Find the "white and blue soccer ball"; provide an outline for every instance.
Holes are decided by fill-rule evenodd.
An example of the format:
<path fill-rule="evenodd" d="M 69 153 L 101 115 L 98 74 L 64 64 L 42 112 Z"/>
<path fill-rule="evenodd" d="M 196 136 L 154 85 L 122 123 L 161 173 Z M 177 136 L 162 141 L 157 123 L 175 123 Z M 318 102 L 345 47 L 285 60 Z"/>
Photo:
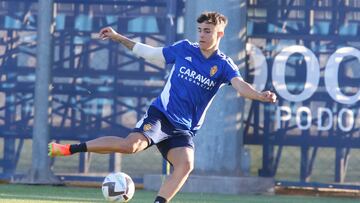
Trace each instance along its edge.
<path fill-rule="evenodd" d="M 121 202 L 119 203 L 127 202 L 131 200 L 134 194 L 135 190 L 135 186 L 133 181 L 130 176 L 125 173 L 121 172 L 117 172 L 115 173 L 111 173 L 105 177 L 105 178 L 102 184 L 102 192 L 105 199 L 111 202 Z"/>

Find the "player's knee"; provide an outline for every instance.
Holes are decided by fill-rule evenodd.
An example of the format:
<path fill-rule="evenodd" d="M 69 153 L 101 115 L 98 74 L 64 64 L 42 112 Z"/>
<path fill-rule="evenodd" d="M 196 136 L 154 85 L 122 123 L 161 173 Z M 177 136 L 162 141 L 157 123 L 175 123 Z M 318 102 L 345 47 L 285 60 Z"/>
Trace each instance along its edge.
<path fill-rule="evenodd" d="M 186 169 L 188 172 L 189 173 L 193 171 L 194 167 L 194 163 L 190 161 L 187 163 Z"/>
<path fill-rule="evenodd" d="M 146 148 L 148 144 L 147 141 L 129 136 L 126 138 L 125 139 L 125 144 L 122 148 L 123 153 L 130 154 L 135 153 L 141 151 Z"/>
<path fill-rule="evenodd" d="M 174 167 L 176 171 L 176 168 L 181 171 L 184 175 L 190 174 L 194 168 L 194 165 L 192 161 L 187 161 L 183 162 L 176 167 Z"/>
<path fill-rule="evenodd" d="M 138 149 L 138 145 L 135 143 L 128 143 L 123 149 L 123 153 L 130 154 L 135 153 L 139 151 Z"/>
<path fill-rule="evenodd" d="M 141 151 L 143 147 L 142 148 L 142 144 L 138 142 L 134 142 L 131 141 L 127 142 L 125 147 L 124 148 L 124 152 L 122 153 L 131 154 Z"/>

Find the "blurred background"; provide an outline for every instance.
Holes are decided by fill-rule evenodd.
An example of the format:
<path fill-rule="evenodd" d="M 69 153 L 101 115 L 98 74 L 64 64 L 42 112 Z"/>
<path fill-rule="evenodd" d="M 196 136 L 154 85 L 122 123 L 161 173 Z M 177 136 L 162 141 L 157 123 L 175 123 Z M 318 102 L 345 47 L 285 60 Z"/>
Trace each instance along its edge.
<path fill-rule="evenodd" d="M 210 123 L 224 123 L 234 119 L 236 141 L 233 147 L 237 155 L 227 154 L 236 159 L 235 176 L 272 177 L 279 186 L 303 186 L 360 189 L 360 137 L 359 133 L 360 65 L 359 37 L 360 15 L 360 0 L 270 0 L 206 1 L 166 0 L 52 0 L 48 10 L 42 1 L 24 0 L 0 0 L 0 180 L 19 181 L 28 179 L 32 182 L 42 182 L 41 173 L 46 178 L 53 175 L 65 181 L 99 181 L 111 171 L 123 171 L 131 175 L 140 184 L 144 175 L 167 173 L 167 165 L 155 147 L 135 155 L 122 155 L 118 154 L 102 155 L 83 153 L 69 157 L 48 159 L 46 145 L 51 140 L 62 143 L 77 143 L 107 135 L 126 136 L 145 112 L 152 100 L 161 92 L 170 69 L 161 63 L 151 63 L 138 58 L 125 48 L 114 42 L 98 40 L 98 33 L 101 28 L 110 26 L 133 40 L 155 46 L 166 46 L 184 38 L 196 41 L 196 30 L 190 27 L 195 25 L 194 15 L 220 4 L 227 8 L 218 8 L 230 19 L 225 38 L 238 39 L 238 44 L 224 42 L 224 49 L 238 46 L 237 54 L 231 51 L 230 55 L 239 66 L 242 76 L 259 90 L 271 90 L 276 92 L 279 100 L 276 105 L 267 104 L 235 98 L 241 105 L 241 109 L 229 109 L 221 119 L 214 109 L 209 111 Z M 212 174 L 199 164 L 195 173 Z M 238 27 L 239 32 L 232 31 L 237 16 L 241 17 Z M 210 127 L 204 129 L 198 136 L 213 132 Z M 215 132 L 221 137 L 226 128 Z M 49 61 L 48 65 L 40 66 L 40 61 Z M 40 25 L 41 20 L 49 19 L 49 23 Z M 49 40 L 39 33 L 48 33 Z M 44 68 L 49 72 L 36 72 Z M 227 105 L 219 100 L 217 104 Z M 228 93 L 220 93 L 220 98 Z M 205 157 L 197 156 L 200 161 Z M 196 12 L 190 9 L 196 7 Z"/>

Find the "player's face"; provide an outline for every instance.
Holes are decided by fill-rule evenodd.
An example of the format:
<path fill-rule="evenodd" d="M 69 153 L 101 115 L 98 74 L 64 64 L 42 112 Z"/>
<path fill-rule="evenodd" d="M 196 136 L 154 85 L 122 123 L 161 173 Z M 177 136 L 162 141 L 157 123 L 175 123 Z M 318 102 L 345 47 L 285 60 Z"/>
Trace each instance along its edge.
<path fill-rule="evenodd" d="M 202 22 L 204 23 L 198 23 L 198 28 L 197 26 L 198 34 L 198 39 L 199 45 L 201 50 L 208 51 L 213 51 L 217 49 L 218 47 L 219 34 L 218 29 L 215 25 Z"/>

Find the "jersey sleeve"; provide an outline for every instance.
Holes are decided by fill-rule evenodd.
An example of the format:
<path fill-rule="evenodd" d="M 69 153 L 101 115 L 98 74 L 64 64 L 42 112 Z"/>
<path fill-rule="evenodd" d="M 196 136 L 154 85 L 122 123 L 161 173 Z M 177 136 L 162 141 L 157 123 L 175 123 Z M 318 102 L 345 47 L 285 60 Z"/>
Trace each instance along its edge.
<path fill-rule="evenodd" d="M 234 63 L 232 59 L 228 58 L 227 62 L 225 66 L 225 82 L 230 84 L 231 79 L 235 77 L 242 77 L 240 73 L 239 69 L 235 63 Z"/>
<path fill-rule="evenodd" d="M 177 56 L 183 50 L 185 45 L 190 43 L 186 40 L 182 40 L 177 42 L 169 46 L 165 47 L 162 49 L 163 55 L 165 59 L 166 64 L 171 64 L 175 63 L 175 60 Z"/>

